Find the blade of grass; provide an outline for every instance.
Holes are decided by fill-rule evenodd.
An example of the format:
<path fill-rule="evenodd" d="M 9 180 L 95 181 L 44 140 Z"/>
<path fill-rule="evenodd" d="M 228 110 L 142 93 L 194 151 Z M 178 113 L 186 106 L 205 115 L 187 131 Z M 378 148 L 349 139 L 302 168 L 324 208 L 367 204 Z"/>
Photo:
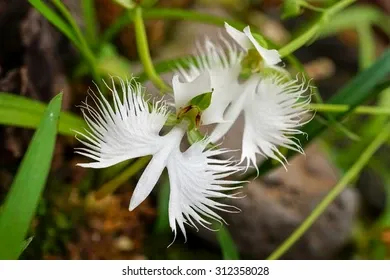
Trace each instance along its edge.
<path fill-rule="evenodd" d="M 37 128 L 44 113 L 47 106 L 44 103 L 24 97 L 8 93 L 0 92 L 0 124 L 28 128 Z M 61 112 L 58 129 L 60 134 L 68 136 L 74 136 L 74 132 L 71 130 L 81 130 L 86 126 L 83 119 L 69 112 Z"/>
<path fill-rule="evenodd" d="M 79 42 L 78 49 L 81 52 L 88 63 L 89 64 L 92 76 L 96 83 L 101 87 L 102 83 L 97 67 L 96 59 L 81 30 L 71 13 L 62 1 L 58 0 L 51 0 L 54 5 L 56 6 L 59 11 L 64 17 L 66 19 L 73 30 L 74 33 Z"/>
<path fill-rule="evenodd" d="M 101 43 L 102 45 L 108 42 L 111 42 L 121 29 L 132 22 L 134 18 L 134 9 L 130 10 L 131 9 L 127 9 L 122 12 L 122 13 L 116 20 L 115 22 L 106 29 L 101 37 Z"/>
<path fill-rule="evenodd" d="M 217 238 L 222 251 L 223 259 L 226 260 L 239 260 L 239 254 L 236 245 L 233 240 L 228 230 L 225 226 L 222 226 L 218 232 L 217 233 Z"/>
<path fill-rule="evenodd" d="M 29 3 L 37 10 L 51 23 L 57 28 L 74 43 L 77 48 L 81 46 L 73 29 L 59 16 L 45 3 L 41 0 L 29 0 Z"/>
<path fill-rule="evenodd" d="M 373 35 L 374 35 L 373 32 L 368 24 L 361 24 L 357 27 L 357 31 L 359 39 L 359 65 L 360 69 L 365 69 L 370 66 L 375 59 L 376 53 L 375 39 Z"/>
<path fill-rule="evenodd" d="M 165 182 L 161 185 L 159 190 L 157 203 L 158 211 L 157 210 L 158 215 L 155 224 L 155 232 L 159 234 L 166 232 L 170 230 L 169 221 L 169 217 L 168 213 L 169 203 L 170 187 L 168 178 L 166 178 Z"/>
<path fill-rule="evenodd" d="M 93 0 L 83 0 L 82 2 L 81 0 L 83 14 L 83 18 L 85 23 L 85 33 L 87 42 L 92 46 L 95 46 L 98 39 L 98 35 L 97 31 L 98 25 L 96 18 L 95 1 Z"/>
<path fill-rule="evenodd" d="M 0 259 L 18 259 L 20 254 L 24 247 L 25 243 L 25 237 L 28 231 L 41 195 L 46 183 L 50 168 L 57 134 L 58 122 L 62 100 L 62 94 L 58 94 L 52 100 L 48 106 L 36 132 L 35 133 L 19 168 L 15 178 L 7 195 L 2 211 L 0 223 Z"/>

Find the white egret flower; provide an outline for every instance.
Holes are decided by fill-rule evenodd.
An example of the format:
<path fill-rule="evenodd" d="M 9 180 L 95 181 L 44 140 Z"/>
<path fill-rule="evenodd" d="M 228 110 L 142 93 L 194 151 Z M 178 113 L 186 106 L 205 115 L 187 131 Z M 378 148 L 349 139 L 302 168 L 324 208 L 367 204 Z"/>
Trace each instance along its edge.
<path fill-rule="evenodd" d="M 251 33 L 249 26 L 245 27 L 243 32 L 236 29 L 225 22 L 225 28 L 228 34 L 246 51 L 255 48 L 265 62 L 266 66 L 273 66 L 277 64 L 281 61 L 280 55 L 276 49 L 269 50 L 261 46 Z"/>
<path fill-rule="evenodd" d="M 213 200 L 217 198 L 230 198 L 236 195 L 224 193 L 241 187 L 225 186 L 240 183 L 225 178 L 243 169 L 232 161 L 213 158 L 226 152 L 228 150 L 217 149 L 207 150 L 206 146 L 209 142 L 205 139 L 194 144 L 184 152 L 180 152 L 180 142 L 187 129 L 183 124 L 173 127 L 166 135 L 159 135 L 168 117 L 168 106 L 162 101 L 155 102 L 150 106 L 144 98 L 144 94 L 140 85 L 131 81 L 124 82 L 121 80 L 122 101 L 113 81 L 113 86 L 109 88 L 113 96 L 113 104 L 112 106 L 99 90 L 99 96 L 90 90 L 89 92 L 95 108 L 85 102 L 82 107 L 82 113 L 89 128 L 82 132 L 77 132 L 78 140 L 86 147 L 77 149 L 77 153 L 86 156 L 94 161 L 89 163 L 78 163 L 79 166 L 89 168 L 105 168 L 126 160 L 149 155 L 153 156 L 138 182 L 131 198 L 129 207 L 130 211 L 137 207 L 149 195 L 156 184 L 165 167 L 167 167 L 170 181 L 169 216 L 170 226 L 176 238 L 177 225 L 186 237 L 184 222 L 196 228 L 195 221 L 206 227 L 212 224 L 204 218 L 207 218 L 224 221 L 214 210 L 229 211 L 237 211 L 234 207 Z"/>
<path fill-rule="evenodd" d="M 226 113 L 226 117 L 230 122 L 222 123 L 218 124 L 209 137 L 211 141 L 216 142 L 222 138 L 224 134 L 228 131 L 241 112 L 244 112 L 245 122 L 242 143 L 242 151 L 241 162 L 247 161 L 247 169 L 251 163 L 256 168 L 256 155 L 259 154 L 267 158 L 272 158 L 277 160 L 285 166 L 286 160 L 282 153 L 278 150 L 278 146 L 288 148 L 303 154 L 303 150 L 294 135 L 304 133 L 297 129 L 308 121 L 302 121 L 305 114 L 309 111 L 308 107 L 311 97 L 304 95 L 308 88 L 303 81 L 301 84 L 297 79 L 286 82 L 284 76 L 276 74 L 264 77 L 253 76 L 243 85 L 243 91 L 231 105 Z"/>
<path fill-rule="evenodd" d="M 176 109 L 178 110 L 182 107 L 192 98 L 202 92 L 212 92 L 211 104 L 202 114 L 202 124 L 206 125 L 214 123 L 224 122 L 223 114 L 228 105 L 240 89 L 238 82 L 238 78 L 241 70 L 241 62 L 244 53 L 240 51 L 229 43 L 221 35 L 220 37 L 222 44 L 215 44 L 207 38 L 203 45 L 197 43 L 197 54 L 193 61 L 189 61 L 189 67 L 188 71 L 179 65 L 178 70 L 179 73 L 174 76 L 172 82 L 175 97 Z M 181 77 L 185 81 L 180 81 Z"/>

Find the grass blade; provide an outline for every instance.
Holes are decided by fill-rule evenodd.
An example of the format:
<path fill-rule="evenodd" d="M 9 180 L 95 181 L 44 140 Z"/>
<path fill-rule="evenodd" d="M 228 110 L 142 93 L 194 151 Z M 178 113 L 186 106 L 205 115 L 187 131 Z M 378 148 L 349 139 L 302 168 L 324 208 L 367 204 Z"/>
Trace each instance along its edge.
<path fill-rule="evenodd" d="M 46 108 L 45 104 L 36 100 L 8 93 L 4 93 L 0 92 L 0 124 L 28 128 L 37 128 L 44 113 Z M 83 119 L 69 112 L 60 112 L 59 128 L 58 129 L 60 134 L 68 136 L 74 136 L 74 132 L 71 130 L 79 130 L 86 126 Z"/>
<path fill-rule="evenodd" d="M 21 252 L 25 245 L 25 237 L 28 231 L 41 195 L 45 185 L 50 168 L 55 144 L 58 125 L 58 121 L 61 108 L 62 98 L 62 94 L 58 94 L 50 103 L 34 135 L 15 177 L 2 209 L 0 224 L 0 259 L 18 259 Z"/>
<path fill-rule="evenodd" d="M 223 259 L 226 260 L 239 260 L 239 254 L 235 244 L 228 230 L 225 226 L 222 226 L 220 230 L 217 233 L 217 238 L 222 251 Z"/>
<path fill-rule="evenodd" d="M 158 212 L 157 210 L 158 214 L 155 224 L 155 232 L 159 234 L 170 231 L 169 220 L 168 210 L 169 206 L 169 202 L 170 188 L 169 181 L 167 178 L 166 181 L 160 187 L 158 195 Z"/>
<path fill-rule="evenodd" d="M 98 24 L 96 16 L 95 1 L 93 0 L 83 0 L 85 1 L 81 1 L 82 6 L 83 16 L 85 23 L 85 33 L 87 41 L 91 46 L 95 46 L 98 38 L 98 31 L 97 33 Z"/>
<path fill-rule="evenodd" d="M 58 15 L 47 4 L 40 0 L 29 0 L 29 3 L 37 10 L 51 23 L 57 28 L 65 35 L 77 46 L 81 45 L 80 44 L 72 28 Z"/>

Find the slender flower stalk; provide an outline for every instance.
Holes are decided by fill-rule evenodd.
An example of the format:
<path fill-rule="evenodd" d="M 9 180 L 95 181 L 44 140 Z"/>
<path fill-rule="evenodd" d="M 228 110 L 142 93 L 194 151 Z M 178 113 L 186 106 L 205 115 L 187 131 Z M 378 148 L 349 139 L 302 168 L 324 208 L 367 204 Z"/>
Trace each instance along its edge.
<path fill-rule="evenodd" d="M 150 79 L 156 87 L 162 91 L 170 92 L 171 90 L 165 83 L 157 73 L 155 69 L 151 58 L 148 44 L 147 39 L 146 31 L 142 15 L 142 9 L 143 8 L 139 7 L 135 9 L 134 16 L 134 21 L 136 40 L 138 54 L 143 65 L 145 71 Z"/>

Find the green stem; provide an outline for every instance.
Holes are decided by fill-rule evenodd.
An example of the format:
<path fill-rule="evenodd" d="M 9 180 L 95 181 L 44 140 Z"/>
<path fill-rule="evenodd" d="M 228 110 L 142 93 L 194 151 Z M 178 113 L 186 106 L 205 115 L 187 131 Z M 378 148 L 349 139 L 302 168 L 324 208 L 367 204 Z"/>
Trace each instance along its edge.
<path fill-rule="evenodd" d="M 314 37 L 318 32 L 320 28 L 322 17 L 309 27 L 305 28 L 305 32 L 304 32 L 299 36 L 289 43 L 283 47 L 279 49 L 279 54 L 280 54 L 282 58 L 292 53 L 304 45 Z"/>
<path fill-rule="evenodd" d="M 132 22 L 133 22 L 134 16 L 134 10 L 126 9 L 116 20 L 116 21 L 107 28 L 103 33 L 101 41 L 104 43 L 112 41 L 115 36 L 119 33 L 121 29 Z"/>
<path fill-rule="evenodd" d="M 283 57 L 292 53 L 307 43 L 315 37 L 318 33 L 323 23 L 333 16 L 336 13 L 340 11 L 347 6 L 351 4 L 357 0 L 343 0 L 338 2 L 332 6 L 324 10 L 322 14 L 310 27 L 306 27 L 304 32 L 289 43 L 280 49 L 279 50 L 280 55 Z"/>
<path fill-rule="evenodd" d="M 351 167 L 331 191 L 327 195 L 317 206 L 313 211 L 297 229 L 268 257 L 268 260 L 274 260 L 278 259 L 306 232 L 323 212 L 325 211 L 330 204 L 345 188 L 358 174 L 361 170 L 367 163 L 380 146 L 387 140 L 390 135 L 390 122 L 384 128 L 375 138 Z"/>
<path fill-rule="evenodd" d="M 77 24 L 69 11 L 60 0 L 52 0 L 52 1 L 62 14 L 69 23 L 74 31 L 76 36 L 78 39 L 80 43 L 80 50 L 89 64 L 91 69 L 92 75 L 95 81 L 100 85 L 101 83 L 100 77 L 97 68 L 97 64 L 95 58 L 84 37 L 78 25 Z"/>
<path fill-rule="evenodd" d="M 325 10 L 324 8 L 318 7 L 311 4 L 307 2 L 303 1 L 299 1 L 299 3 L 301 6 L 314 11 L 319 12 L 324 12 Z"/>
<path fill-rule="evenodd" d="M 96 44 L 98 37 L 97 30 L 98 24 L 96 19 L 95 6 L 94 0 L 83 0 L 85 1 L 81 1 L 82 5 L 83 16 L 85 24 L 85 31 L 87 39 L 87 40 L 90 44 L 94 46 Z"/>
<path fill-rule="evenodd" d="M 135 161 L 135 162 L 122 172 L 116 177 L 110 181 L 104 184 L 96 193 L 96 198 L 99 199 L 103 198 L 107 195 L 113 193 L 116 189 L 133 176 L 143 168 L 145 167 L 151 158 L 152 157 L 148 156 L 146 157 L 142 157 Z"/>
<path fill-rule="evenodd" d="M 135 9 L 135 14 L 134 21 L 136 41 L 137 46 L 138 54 L 143 65 L 144 69 L 152 83 L 163 92 L 171 92 L 170 87 L 166 85 L 159 75 L 157 73 L 154 67 L 150 54 L 147 37 L 142 13 L 142 8 L 139 7 Z"/>
<path fill-rule="evenodd" d="M 342 10 L 357 0 L 341 0 L 343 1 L 339 1 L 335 4 L 326 10 L 327 15 L 330 17 Z"/>
<path fill-rule="evenodd" d="M 370 25 L 368 24 L 362 24 L 357 26 L 357 30 L 359 41 L 359 66 L 361 70 L 362 70 L 370 66 L 375 60 L 375 40 L 374 40 Z"/>
<path fill-rule="evenodd" d="M 310 109 L 320 112 L 328 112 L 333 113 L 346 112 L 350 110 L 350 106 L 349 105 L 337 104 L 310 104 Z M 353 111 L 353 113 L 358 114 L 380 115 L 390 115 L 390 109 L 376 106 L 357 106 Z"/>

